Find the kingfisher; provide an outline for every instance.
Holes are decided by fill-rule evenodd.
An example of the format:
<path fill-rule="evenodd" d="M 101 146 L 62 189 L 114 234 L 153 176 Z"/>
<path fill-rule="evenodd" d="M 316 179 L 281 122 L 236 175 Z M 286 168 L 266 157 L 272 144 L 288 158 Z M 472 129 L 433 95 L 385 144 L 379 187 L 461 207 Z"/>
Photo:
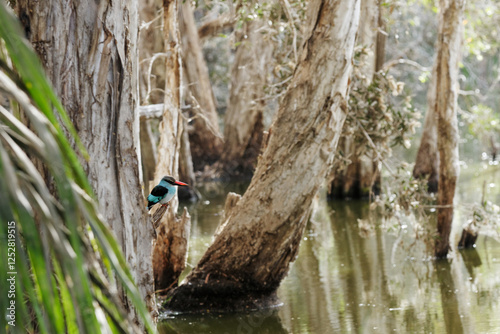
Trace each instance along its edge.
<path fill-rule="evenodd" d="M 188 184 L 176 180 L 171 176 L 164 176 L 161 180 L 159 184 L 152 189 L 151 193 L 147 196 L 148 203 L 147 207 L 149 211 L 155 204 L 159 203 L 165 205 L 173 198 L 176 192 L 176 186 L 188 186 Z"/>

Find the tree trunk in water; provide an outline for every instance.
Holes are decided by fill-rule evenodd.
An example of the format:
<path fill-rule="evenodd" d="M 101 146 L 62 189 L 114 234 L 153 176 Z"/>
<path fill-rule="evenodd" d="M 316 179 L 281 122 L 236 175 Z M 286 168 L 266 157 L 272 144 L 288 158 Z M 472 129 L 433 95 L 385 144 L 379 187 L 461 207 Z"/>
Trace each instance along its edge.
<path fill-rule="evenodd" d="M 190 103 L 194 112 L 193 119 L 193 127 L 189 134 L 191 150 L 195 170 L 201 170 L 204 166 L 212 164 L 220 157 L 222 146 L 221 134 L 220 133 L 216 108 L 216 104 L 209 78 L 208 69 L 203 56 L 200 41 L 194 19 L 193 12 L 190 1 L 183 3 L 180 9 L 180 30 L 182 38 L 181 43 L 183 63 L 188 65 L 184 67 L 185 75 L 187 79 L 186 86 L 191 95 L 187 99 Z"/>
<path fill-rule="evenodd" d="M 244 176 L 249 177 L 253 174 L 262 143 L 263 129 L 263 114 L 266 104 L 264 98 L 265 94 L 264 88 L 268 80 L 268 66 L 271 61 L 273 49 L 273 44 L 259 30 L 268 24 L 260 19 L 244 22 L 242 30 L 236 39 L 240 44 L 236 51 L 234 63 L 231 72 L 231 84 L 229 101 L 225 117 L 223 164 L 224 164 L 224 172 L 230 176 Z"/>
<path fill-rule="evenodd" d="M 438 236 L 435 246 L 435 257 L 442 258 L 447 256 L 449 248 L 449 239 L 453 217 L 453 203 L 457 179 L 459 172 L 457 108 L 457 100 L 459 87 L 458 80 L 459 71 L 458 64 L 460 59 L 463 33 L 462 24 L 465 0 L 440 0 L 439 26 L 437 56 L 437 64 L 436 97 L 435 112 L 438 117 L 438 132 L 437 145 L 440 158 L 438 195 L 437 200 L 439 206 L 438 211 Z"/>
<path fill-rule="evenodd" d="M 336 148 L 346 114 L 348 86 L 356 31 L 359 20 L 359 1 L 342 0 L 330 1 L 312 1 L 313 18 L 301 57 L 288 90 L 284 97 L 273 125 L 267 148 L 261 158 L 249 188 L 241 199 L 234 196 L 226 205 L 231 208 L 212 244 L 183 284 L 172 292 L 166 305 L 169 309 L 187 311 L 201 311 L 234 310 L 270 306 L 275 302 L 275 293 L 281 281 L 287 273 L 290 263 L 295 259 L 310 210 L 311 203 L 332 164 Z"/>
<path fill-rule="evenodd" d="M 424 126 L 419 149 L 417 155 L 415 165 L 413 171 L 413 176 L 420 179 L 427 178 L 428 180 L 428 191 L 433 193 L 437 192 L 438 186 L 438 182 L 439 156 L 437 148 L 437 115 L 435 110 L 436 94 L 438 58 L 436 58 L 432 72 L 431 80 L 429 84 L 427 95 L 427 103 L 428 107 L 425 119 Z"/>
<path fill-rule="evenodd" d="M 371 190 L 377 195 L 380 191 L 380 172 L 378 166 L 378 162 L 374 160 L 374 155 L 367 156 L 367 155 L 358 156 L 356 152 L 357 146 L 350 137 L 342 137 L 339 144 L 346 156 L 351 159 L 351 163 L 342 174 L 335 176 L 332 187 L 332 197 L 339 198 L 360 198 L 369 196 Z M 382 67 L 385 56 L 385 35 L 378 31 L 379 27 L 383 27 L 383 21 L 381 17 L 381 8 L 378 0 L 369 0 L 361 2 L 361 16 L 364 19 L 360 23 L 357 43 L 366 47 L 373 52 L 368 57 L 364 72 L 367 78 L 371 79 L 376 71 Z"/>
<path fill-rule="evenodd" d="M 139 120 L 136 112 L 137 44 L 137 26 L 138 16 L 136 3 L 128 0 L 117 2 L 90 2 L 49 0 L 43 2 L 27 0 L 16 1 L 18 16 L 23 18 L 24 29 L 40 57 L 50 79 L 74 124 L 83 143 L 92 159 L 88 161 L 81 160 L 99 202 L 102 214 L 114 232 L 130 267 L 134 279 L 150 311 L 156 310 L 153 286 L 152 263 L 152 229 L 146 212 L 141 186 L 138 147 Z M 124 295 L 123 302 L 127 307 L 131 307 Z"/>
<path fill-rule="evenodd" d="M 470 228 L 464 228 L 462 232 L 462 234 L 458 244 L 458 248 L 461 249 L 473 248 L 475 246 L 477 238 L 478 238 L 478 231 Z"/>
<path fill-rule="evenodd" d="M 155 186 L 163 176 L 168 175 L 178 178 L 179 160 L 179 155 L 181 147 L 183 117 L 180 114 L 181 88 L 181 64 L 179 52 L 178 0 L 163 0 L 163 11 L 166 63 L 167 71 L 166 75 L 163 119 L 160 125 L 160 141 L 158 147 L 158 161 L 155 173 Z M 187 242 L 189 235 L 189 216 L 184 215 L 179 222 L 175 216 L 178 206 L 178 200 L 175 196 L 169 203 L 168 211 L 161 220 L 154 252 L 153 262 L 156 290 L 164 290 L 170 288 L 177 280 L 185 263 L 187 252 Z M 186 240 L 178 240 L 182 237 Z"/>

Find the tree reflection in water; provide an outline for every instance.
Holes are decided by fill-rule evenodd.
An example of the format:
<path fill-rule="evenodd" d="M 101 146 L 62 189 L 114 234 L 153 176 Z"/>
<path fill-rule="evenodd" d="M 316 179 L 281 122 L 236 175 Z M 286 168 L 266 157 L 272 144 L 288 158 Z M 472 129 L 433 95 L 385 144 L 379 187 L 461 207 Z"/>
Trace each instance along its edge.
<path fill-rule="evenodd" d="M 424 243 L 414 239 L 409 227 L 398 232 L 390 231 L 357 221 L 367 218 L 369 213 L 368 203 L 361 201 L 327 202 L 321 199 L 316 201 L 313 215 L 305 233 L 298 257 L 278 292 L 283 304 L 279 309 L 253 313 L 172 317 L 159 324 L 160 333 L 342 333 L 350 332 L 363 333 L 404 333 L 453 333 L 500 332 L 500 243 L 491 238 L 479 236 L 476 249 L 451 252 L 451 258 L 444 261 L 433 261 L 427 257 Z M 193 218 L 189 264 L 195 264 L 208 246 L 219 222 L 226 192 L 233 189 L 241 193 L 245 190 L 237 185 L 225 184 L 221 191 L 210 191 L 210 203 L 202 202 L 189 208 Z M 410 222 L 400 222 L 409 226 Z"/>

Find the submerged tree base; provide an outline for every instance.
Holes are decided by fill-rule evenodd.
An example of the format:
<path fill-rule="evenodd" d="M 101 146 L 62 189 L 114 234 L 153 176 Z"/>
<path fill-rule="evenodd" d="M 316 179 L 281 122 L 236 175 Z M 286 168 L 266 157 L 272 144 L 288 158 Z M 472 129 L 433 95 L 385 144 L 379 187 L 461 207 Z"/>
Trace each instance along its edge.
<path fill-rule="evenodd" d="M 221 313 L 251 311 L 266 309 L 280 306 L 282 304 L 279 300 L 275 290 L 271 291 L 265 291 L 253 289 L 249 287 L 245 287 L 233 281 L 215 279 L 207 282 L 200 280 L 179 286 L 175 290 L 168 294 L 166 299 L 162 306 L 163 311 L 178 313 Z"/>
<path fill-rule="evenodd" d="M 478 237 L 478 233 L 472 229 L 467 229 L 467 228 L 462 231 L 462 233 L 461 238 L 459 242 L 458 247 L 460 249 L 464 249 L 471 248 L 475 247 L 475 244 Z"/>

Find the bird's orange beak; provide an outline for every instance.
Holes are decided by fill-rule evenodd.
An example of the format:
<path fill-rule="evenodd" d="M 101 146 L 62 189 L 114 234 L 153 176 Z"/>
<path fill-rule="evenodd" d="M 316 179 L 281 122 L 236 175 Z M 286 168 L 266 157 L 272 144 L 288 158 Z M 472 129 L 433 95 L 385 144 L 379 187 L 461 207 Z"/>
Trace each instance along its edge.
<path fill-rule="evenodd" d="M 180 186 L 188 186 L 188 184 L 178 181 L 175 181 L 174 184 Z"/>

